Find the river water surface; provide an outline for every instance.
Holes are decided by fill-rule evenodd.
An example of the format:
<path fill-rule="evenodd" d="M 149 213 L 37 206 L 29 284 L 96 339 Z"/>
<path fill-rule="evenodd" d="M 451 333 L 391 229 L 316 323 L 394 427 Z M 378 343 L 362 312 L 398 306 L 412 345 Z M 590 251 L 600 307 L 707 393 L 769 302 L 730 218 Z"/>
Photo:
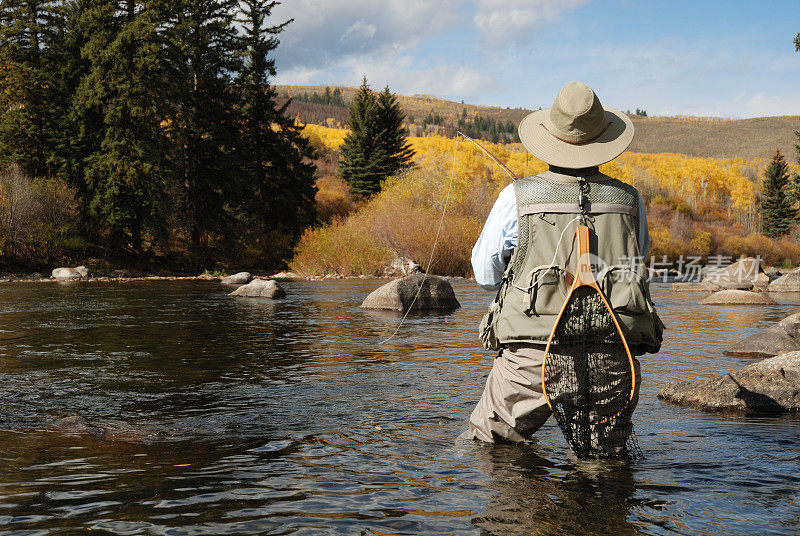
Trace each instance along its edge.
<path fill-rule="evenodd" d="M 479 396 L 493 356 L 480 348 L 475 329 L 491 296 L 468 280 L 452 282 L 463 307 L 453 313 L 412 315 L 388 344 L 377 344 L 396 328 L 400 316 L 359 310 L 360 301 L 382 280 L 342 280 L 330 282 L 284 282 L 288 299 L 277 302 L 231 298 L 219 282 L 3 284 L 0 293 L 0 534 L 384 534 L 643 534 L 796 535 L 800 531 L 800 421 L 787 417 L 730 417 L 671 406 L 655 398 L 664 382 L 734 370 L 750 360 L 722 356 L 725 347 L 797 309 L 800 297 L 782 296 L 781 305 L 764 307 L 697 306 L 699 296 L 653 288 L 654 299 L 668 328 L 662 353 L 641 358 L 644 381 L 635 420 L 645 460 L 621 464 L 576 461 L 552 420 L 528 444 L 490 447 L 456 439 Z M 53 430 L 53 421 L 75 414 L 111 431 L 105 438 Z"/>

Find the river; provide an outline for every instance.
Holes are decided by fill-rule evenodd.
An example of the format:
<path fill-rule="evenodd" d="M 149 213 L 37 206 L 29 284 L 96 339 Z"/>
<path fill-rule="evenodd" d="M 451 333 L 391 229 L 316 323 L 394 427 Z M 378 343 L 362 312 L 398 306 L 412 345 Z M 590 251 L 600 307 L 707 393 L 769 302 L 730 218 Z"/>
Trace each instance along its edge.
<path fill-rule="evenodd" d="M 789 417 L 733 417 L 672 406 L 655 398 L 664 382 L 735 370 L 751 360 L 722 356 L 724 348 L 796 310 L 800 297 L 782 296 L 780 305 L 761 307 L 699 306 L 699 296 L 653 286 L 654 299 L 667 326 L 662 353 L 642 358 L 643 385 L 635 422 L 645 459 L 627 464 L 577 461 L 572 455 L 553 420 L 523 445 L 486 446 L 456 439 L 480 394 L 493 357 L 478 346 L 477 325 L 491 295 L 464 279 L 452 282 L 463 307 L 455 312 L 411 315 L 390 343 L 379 345 L 397 326 L 399 315 L 364 311 L 357 306 L 382 280 L 286 281 L 287 299 L 278 302 L 229 298 L 230 289 L 213 281 L 47 284 L 2 284 L 0 292 L 0 534 L 254 534 L 634 534 L 795 535 L 800 524 L 800 421 Z M 75 414 L 114 432 L 109 438 L 52 430 L 53 421 Z"/>

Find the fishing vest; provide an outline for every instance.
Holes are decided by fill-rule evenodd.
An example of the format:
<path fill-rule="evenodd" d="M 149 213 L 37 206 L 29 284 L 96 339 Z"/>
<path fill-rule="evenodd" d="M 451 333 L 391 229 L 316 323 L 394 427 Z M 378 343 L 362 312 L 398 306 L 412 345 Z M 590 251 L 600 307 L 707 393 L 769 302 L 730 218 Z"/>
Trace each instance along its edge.
<path fill-rule="evenodd" d="M 570 288 L 576 264 L 575 231 L 580 222 L 581 209 L 579 205 L 580 185 L 576 177 L 548 171 L 540 175 L 517 180 L 514 185 L 517 205 L 518 225 L 518 244 L 507 267 L 497 296 L 481 324 L 481 335 L 485 348 L 494 350 L 511 343 L 546 343 Z M 657 315 L 649 293 L 648 270 L 639 248 L 639 197 L 635 188 L 616 179 L 598 173 L 585 178 L 585 224 L 592 230 L 591 249 L 597 282 L 612 307 L 632 353 L 658 352 L 664 327 Z"/>

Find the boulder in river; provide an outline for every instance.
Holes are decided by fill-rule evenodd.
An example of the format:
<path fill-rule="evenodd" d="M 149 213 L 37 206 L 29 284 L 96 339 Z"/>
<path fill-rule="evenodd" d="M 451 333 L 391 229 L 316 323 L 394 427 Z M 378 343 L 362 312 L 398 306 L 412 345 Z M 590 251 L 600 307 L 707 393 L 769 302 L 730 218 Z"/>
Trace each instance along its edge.
<path fill-rule="evenodd" d="M 360 306 L 365 309 L 388 310 L 395 310 L 402 311 L 410 309 L 415 310 L 452 309 L 460 307 L 451 284 L 444 278 L 439 276 L 417 273 L 412 275 L 391 281 L 371 292 Z M 419 296 L 415 299 L 419 292 Z"/>
<path fill-rule="evenodd" d="M 768 290 L 772 292 L 800 292 L 800 267 L 783 274 L 768 285 Z"/>
<path fill-rule="evenodd" d="M 256 298 L 281 299 L 286 297 L 286 293 L 274 280 L 254 279 L 250 283 L 241 286 L 229 294 L 233 296 Z"/>
<path fill-rule="evenodd" d="M 800 338 L 797 334 L 800 330 L 800 313 L 795 313 L 783 319 L 775 325 L 754 334 L 739 342 L 723 353 L 726 355 L 744 357 L 766 358 L 790 351 L 800 351 Z"/>
<path fill-rule="evenodd" d="M 84 266 L 79 266 L 74 268 L 68 267 L 63 267 L 54 269 L 51 274 L 53 278 L 60 281 L 64 281 L 86 279 L 88 278 L 88 268 Z"/>
<path fill-rule="evenodd" d="M 241 285 L 249 283 L 253 280 L 252 275 L 248 272 L 240 272 L 229 276 L 224 278 L 220 281 L 224 284 L 233 285 Z"/>
<path fill-rule="evenodd" d="M 714 293 L 698 303 L 705 305 L 773 305 L 777 303 L 764 293 L 741 290 L 722 290 Z"/>
<path fill-rule="evenodd" d="M 753 288 L 758 282 L 758 285 L 764 285 L 764 280 L 758 276 L 762 273 L 760 259 L 751 257 L 742 257 L 737 261 L 725 267 L 709 266 L 706 275 L 701 284 L 705 284 L 711 290 L 729 289 L 748 290 Z"/>
<path fill-rule="evenodd" d="M 775 413 L 800 411 L 800 351 L 792 351 L 745 366 L 736 372 L 721 374 L 709 379 L 693 380 L 686 380 L 670 383 L 661 390 L 658 397 L 673 403 L 711 410 L 733 410 L 745 412 Z"/>

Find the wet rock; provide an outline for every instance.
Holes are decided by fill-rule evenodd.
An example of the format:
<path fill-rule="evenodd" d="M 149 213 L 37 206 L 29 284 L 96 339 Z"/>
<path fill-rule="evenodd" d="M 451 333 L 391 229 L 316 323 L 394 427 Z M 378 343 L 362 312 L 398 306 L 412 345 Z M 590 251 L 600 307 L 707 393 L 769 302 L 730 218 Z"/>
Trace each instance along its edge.
<path fill-rule="evenodd" d="M 221 282 L 224 284 L 231 285 L 241 285 L 249 283 L 253 280 L 252 275 L 248 272 L 240 272 L 224 278 Z"/>
<path fill-rule="evenodd" d="M 57 268 L 52 271 L 52 278 L 60 281 L 64 281 L 86 279 L 88 278 L 89 270 L 84 266 L 79 266 L 74 268 L 66 267 Z"/>
<path fill-rule="evenodd" d="M 113 270 L 111 273 L 110 277 L 119 279 L 122 278 L 127 278 L 131 277 L 132 273 L 131 275 L 127 270 L 121 269 L 117 269 L 119 270 Z"/>
<path fill-rule="evenodd" d="M 704 305 L 773 305 L 777 303 L 764 293 L 741 290 L 721 290 L 698 302 Z"/>
<path fill-rule="evenodd" d="M 257 298 L 280 299 L 287 297 L 285 291 L 273 280 L 254 279 L 250 283 L 241 286 L 228 295 L 235 296 Z"/>
<path fill-rule="evenodd" d="M 368 295 L 360 307 L 366 309 L 391 310 L 409 310 L 452 309 L 460 306 L 450 283 L 442 277 L 419 273 L 402 278 L 394 280 L 380 287 Z M 418 299 L 414 299 L 419 291 Z"/>
<path fill-rule="evenodd" d="M 412 259 L 405 257 L 395 257 L 390 264 L 385 267 L 384 266 L 383 275 L 387 277 L 403 277 L 422 272 L 422 270 Z"/>
<path fill-rule="evenodd" d="M 795 313 L 780 321 L 775 325 L 754 334 L 739 342 L 723 353 L 731 356 L 764 358 L 774 356 L 784 352 L 793 351 L 800 351 L 800 338 L 797 334 L 800 330 L 800 313 Z"/>
<path fill-rule="evenodd" d="M 733 410 L 745 412 L 758 412 L 775 413 L 800 411 L 800 351 L 784 353 L 749 365 L 733 373 L 722 374 L 710 379 L 680 381 L 669 384 L 662 389 L 658 397 L 673 403 L 711 410 Z"/>
<path fill-rule="evenodd" d="M 768 290 L 772 292 L 800 292 L 800 268 L 797 268 L 784 274 L 768 285 Z"/>
<path fill-rule="evenodd" d="M 27 277 L 31 280 L 39 280 L 43 279 L 43 274 L 42 274 L 38 272 L 35 272 L 31 274 Z"/>

